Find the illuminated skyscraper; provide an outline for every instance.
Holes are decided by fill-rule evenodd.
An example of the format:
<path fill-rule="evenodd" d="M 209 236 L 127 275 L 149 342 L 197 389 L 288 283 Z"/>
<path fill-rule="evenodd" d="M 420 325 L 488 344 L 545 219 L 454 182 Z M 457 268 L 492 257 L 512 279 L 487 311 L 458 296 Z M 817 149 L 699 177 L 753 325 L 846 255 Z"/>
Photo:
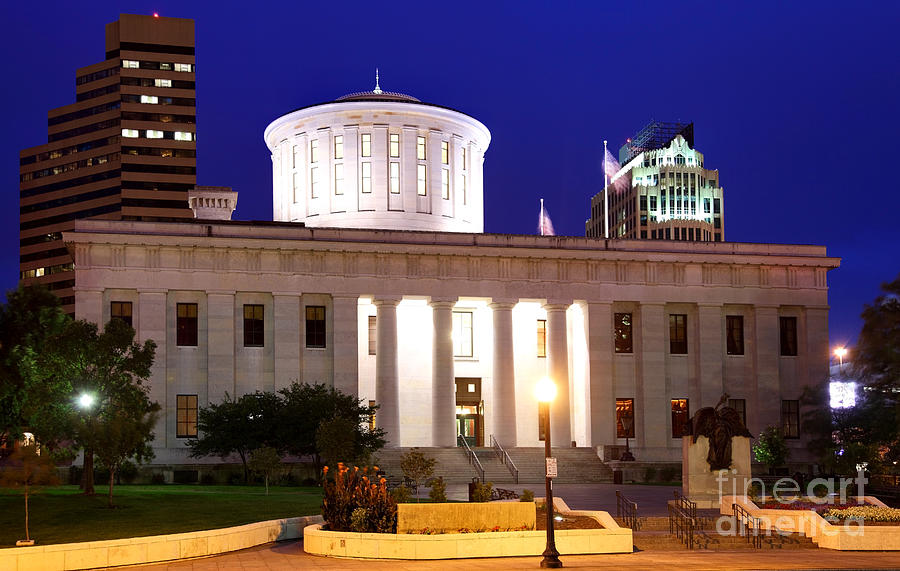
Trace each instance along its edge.
<path fill-rule="evenodd" d="M 724 241 L 724 228 L 723 189 L 720 184 L 718 171 L 704 168 L 704 155 L 694 149 L 693 124 L 652 122 L 622 146 L 619 152 L 620 168 L 615 169 L 608 186 L 608 198 L 604 202 L 604 191 L 597 193 L 591 200 L 591 217 L 586 222 L 586 236 L 601 238 L 605 235 L 604 220 L 609 210 L 608 229 L 610 238 L 700 241 Z"/>
<path fill-rule="evenodd" d="M 188 191 L 196 185 L 196 124 L 194 21 L 187 19 L 122 14 L 119 20 L 106 25 L 106 49 L 104 61 L 76 70 L 76 102 L 48 112 L 48 143 L 20 151 L 20 277 L 27 283 L 44 283 L 59 296 L 70 313 L 74 307 L 73 259 L 62 241 L 62 232 L 71 229 L 77 218 L 96 218 L 122 220 L 180 220 L 194 217 L 187 203 Z"/>

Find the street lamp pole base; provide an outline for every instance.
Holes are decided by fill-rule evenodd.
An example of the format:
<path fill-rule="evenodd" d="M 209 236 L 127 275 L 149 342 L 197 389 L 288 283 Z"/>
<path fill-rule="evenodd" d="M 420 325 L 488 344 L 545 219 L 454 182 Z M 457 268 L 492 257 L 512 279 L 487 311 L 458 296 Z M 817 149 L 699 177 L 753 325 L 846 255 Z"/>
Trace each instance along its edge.
<path fill-rule="evenodd" d="M 563 564 L 558 557 L 558 553 L 549 554 L 545 552 L 543 555 L 543 559 L 540 564 L 540 568 L 562 568 Z"/>

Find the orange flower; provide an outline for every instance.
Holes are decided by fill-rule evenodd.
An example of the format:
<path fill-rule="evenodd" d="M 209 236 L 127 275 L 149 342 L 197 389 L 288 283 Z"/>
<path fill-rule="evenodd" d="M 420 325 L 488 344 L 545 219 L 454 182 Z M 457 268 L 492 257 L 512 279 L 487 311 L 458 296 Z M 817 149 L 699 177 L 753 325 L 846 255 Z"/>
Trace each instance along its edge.
<path fill-rule="evenodd" d="M 327 474 L 327 473 L 329 469 L 329 467 L 328 466 L 324 466 L 323 471 L 323 472 Z"/>

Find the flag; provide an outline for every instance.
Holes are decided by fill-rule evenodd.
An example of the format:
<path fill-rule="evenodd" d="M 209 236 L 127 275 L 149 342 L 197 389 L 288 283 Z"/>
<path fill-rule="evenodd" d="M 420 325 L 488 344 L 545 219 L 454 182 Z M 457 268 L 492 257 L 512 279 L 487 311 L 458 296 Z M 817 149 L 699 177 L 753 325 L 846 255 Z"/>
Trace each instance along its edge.
<path fill-rule="evenodd" d="M 621 169 L 619 162 L 615 159 L 608 149 L 605 151 L 604 164 L 604 172 L 607 177 L 611 180 L 614 175 Z"/>
<path fill-rule="evenodd" d="M 545 236 L 555 236 L 555 234 L 552 222 L 546 210 L 543 205 L 543 200 L 541 200 L 541 209 L 539 217 L 539 228 L 538 228 L 540 235 Z"/>

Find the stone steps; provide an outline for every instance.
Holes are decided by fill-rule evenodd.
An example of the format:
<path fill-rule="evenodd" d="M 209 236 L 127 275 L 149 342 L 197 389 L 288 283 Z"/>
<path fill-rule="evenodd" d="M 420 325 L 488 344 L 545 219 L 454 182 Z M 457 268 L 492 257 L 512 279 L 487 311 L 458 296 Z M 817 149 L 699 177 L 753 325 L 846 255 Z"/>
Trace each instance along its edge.
<path fill-rule="evenodd" d="M 633 533 L 635 547 L 639 550 L 657 550 L 688 549 L 675 535 L 669 534 L 668 517 L 640 517 L 640 530 Z M 721 534 L 717 531 L 715 518 L 704 518 L 702 526 L 694 531 L 694 548 L 720 551 L 754 549 L 753 544 L 745 537 L 737 535 Z M 809 538 L 801 534 L 785 534 L 771 533 L 762 537 L 762 549 L 817 549 L 816 544 Z M 734 529 L 733 522 L 720 524 L 723 530 Z"/>

